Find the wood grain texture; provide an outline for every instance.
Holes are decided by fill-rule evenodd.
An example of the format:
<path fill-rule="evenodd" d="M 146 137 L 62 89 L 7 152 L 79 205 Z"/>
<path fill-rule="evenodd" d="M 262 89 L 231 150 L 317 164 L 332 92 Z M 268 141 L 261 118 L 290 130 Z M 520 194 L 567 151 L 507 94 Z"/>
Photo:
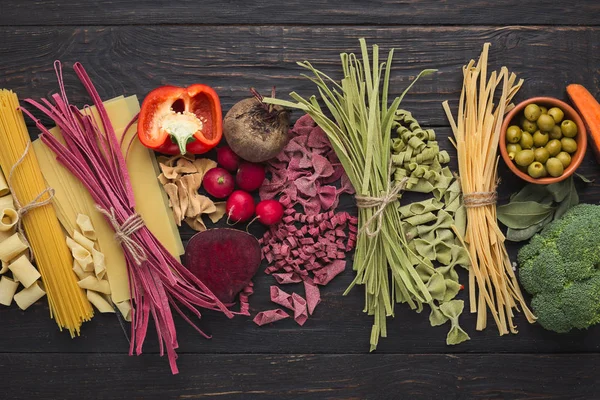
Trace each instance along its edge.
<path fill-rule="evenodd" d="M 16 90 L 21 97 L 42 97 L 58 90 L 53 69 L 53 60 L 60 59 L 68 66 L 77 60 L 83 63 L 103 98 L 134 94 L 142 98 L 152 89 L 163 84 L 187 85 L 197 82 L 209 84 L 217 90 L 222 100 L 224 110 L 228 110 L 234 103 L 248 96 L 250 86 L 266 93 L 275 84 L 280 97 L 287 98 L 292 89 L 307 96 L 315 93 L 314 85 L 299 75 L 305 71 L 296 65 L 297 61 L 309 60 L 318 68 L 336 78 L 340 72 L 339 52 L 359 51 L 358 37 L 367 37 L 369 44 L 379 44 L 382 52 L 397 47 L 391 83 L 391 93 L 400 93 L 422 69 L 438 68 L 439 72 L 420 81 L 405 99 L 403 107 L 410 109 L 424 125 L 448 126 L 441 104 L 446 98 L 457 103 L 462 81 L 461 68 L 469 59 L 478 57 L 484 42 L 491 41 L 490 61 L 495 68 L 505 65 L 527 81 L 516 101 L 537 95 L 565 98 L 565 86 L 570 83 L 582 83 L 596 95 L 600 94 L 600 28 L 558 27 L 551 30 L 543 28 L 439 27 L 352 27 L 189 27 L 126 26 L 122 27 L 44 27 L 24 28 L 0 27 L 0 86 Z M 67 87 L 72 103 L 79 104 L 88 101 L 72 70 L 65 69 Z"/>
<path fill-rule="evenodd" d="M 184 354 L 178 359 L 182 374 L 170 378 L 166 363 L 157 357 L 138 358 L 111 354 L 84 354 L 80 355 L 42 354 L 32 357 L 22 354 L 0 354 L 0 369 L 13 371 L 3 384 L 2 392 L 6 399 L 80 399 L 82 395 L 100 399 L 258 399 L 391 399 L 568 399 L 572 400 L 598 398 L 600 386 L 595 373 L 600 366 L 600 358 L 592 355 L 326 355 L 206 355 Z"/>
<path fill-rule="evenodd" d="M 284 3 L 275 0 L 257 1 L 239 1 L 233 0 L 211 1 L 179 0 L 119 0 L 91 2 L 83 0 L 3 0 L 0 15 L 0 25 L 87 25 L 176 24 L 229 24 L 233 25 L 248 24 L 350 24 L 354 25 L 369 24 L 402 25 L 479 25 L 483 24 L 500 25 L 598 25 L 597 15 L 600 11 L 600 4 L 594 0 L 580 0 L 575 3 L 551 1 L 542 3 L 532 0 L 507 0 L 503 1 L 467 0 L 440 1 L 431 0 L 348 0 L 343 2 L 315 0 L 289 0 Z"/>

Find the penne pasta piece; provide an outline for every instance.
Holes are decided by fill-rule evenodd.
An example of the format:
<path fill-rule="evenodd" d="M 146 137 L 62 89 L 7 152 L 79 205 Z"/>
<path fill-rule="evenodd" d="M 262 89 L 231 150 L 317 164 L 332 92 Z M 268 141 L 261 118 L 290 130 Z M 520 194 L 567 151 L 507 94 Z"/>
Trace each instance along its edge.
<path fill-rule="evenodd" d="M 13 234 L 9 237 L 0 243 L 0 260 L 6 262 L 10 262 L 16 256 L 23 251 L 28 249 L 28 247 L 23 240 L 18 232 Z"/>
<path fill-rule="evenodd" d="M 1 170 L 0 171 L 0 196 L 5 196 L 9 194 L 10 192 L 7 182 Z"/>
<path fill-rule="evenodd" d="M 0 198 L 0 209 L 8 208 L 12 208 L 15 209 L 14 200 L 12 195 L 10 194 L 8 194 Z M 1 171 L 0 173 L 1 175 Z"/>
<path fill-rule="evenodd" d="M 0 271 L 0 275 L 5 274 L 8 270 L 9 263 L 7 262 L 2 261 L 1 264 Z"/>
<path fill-rule="evenodd" d="M 46 294 L 44 290 L 40 287 L 38 283 L 36 282 L 29 287 L 22 290 L 18 293 L 14 295 L 14 300 L 17 304 L 21 310 L 25 310 L 33 304 L 40 299 Z"/>
<path fill-rule="evenodd" d="M 77 231 L 74 231 L 73 237 L 74 241 L 90 252 L 94 249 L 94 242 L 86 237 L 81 233 Z"/>
<path fill-rule="evenodd" d="M 77 217 L 76 222 L 83 235 L 87 238 L 96 241 L 97 239 L 97 235 L 89 216 L 82 214 L 78 214 Z"/>
<path fill-rule="evenodd" d="M 26 288 L 30 287 L 34 283 L 38 280 L 41 276 L 37 269 L 32 265 L 28 258 L 24 254 L 14 260 L 9 266 L 9 268 L 13 274 L 14 277 Z"/>
<path fill-rule="evenodd" d="M 92 255 L 94 267 L 94 272 L 96 277 L 100 280 L 104 278 L 106 274 L 105 257 L 103 253 L 98 251 L 94 249 L 92 249 Z"/>
<path fill-rule="evenodd" d="M 87 272 L 83 270 L 81 266 L 76 259 L 73 262 L 73 270 L 78 277 L 79 280 L 83 280 L 85 278 L 89 276 L 95 275 L 91 272 Z"/>
<path fill-rule="evenodd" d="M 70 249 L 73 257 L 79 264 L 84 271 L 89 272 L 94 271 L 93 259 L 91 253 L 80 244 L 75 241 L 69 237 L 66 238 L 67 245 Z"/>
<path fill-rule="evenodd" d="M 6 232 L 7 231 L 11 231 L 17 224 L 19 220 L 19 216 L 16 210 L 12 208 L 0 208 L 1 212 L 0 213 L 0 231 Z"/>
<path fill-rule="evenodd" d="M 124 320 L 128 322 L 131 322 L 131 305 L 130 300 L 126 300 L 116 304 L 117 307 L 122 315 Z"/>
<path fill-rule="evenodd" d="M 10 306 L 19 284 L 13 280 L 5 276 L 0 279 L 0 304 L 7 306 Z"/>
<path fill-rule="evenodd" d="M 105 298 L 99 294 L 91 290 L 86 290 L 88 300 L 93 304 L 100 313 L 115 313 L 115 311 Z"/>
<path fill-rule="evenodd" d="M 94 276 L 89 276 L 77 282 L 80 288 L 90 290 L 97 292 L 105 294 L 111 294 L 109 282 L 105 280 L 99 280 Z"/>

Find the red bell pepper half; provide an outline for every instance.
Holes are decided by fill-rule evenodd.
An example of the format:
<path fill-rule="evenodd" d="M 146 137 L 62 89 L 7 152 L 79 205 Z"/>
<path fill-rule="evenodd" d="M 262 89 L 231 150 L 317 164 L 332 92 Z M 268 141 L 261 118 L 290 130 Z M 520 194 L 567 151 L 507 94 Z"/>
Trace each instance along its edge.
<path fill-rule="evenodd" d="M 157 152 L 168 154 L 202 154 L 214 148 L 222 138 L 222 113 L 220 101 L 216 92 L 211 87 L 201 84 L 195 84 L 186 88 L 171 86 L 162 86 L 150 92 L 143 101 L 138 122 L 138 137 L 143 145 Z"/>

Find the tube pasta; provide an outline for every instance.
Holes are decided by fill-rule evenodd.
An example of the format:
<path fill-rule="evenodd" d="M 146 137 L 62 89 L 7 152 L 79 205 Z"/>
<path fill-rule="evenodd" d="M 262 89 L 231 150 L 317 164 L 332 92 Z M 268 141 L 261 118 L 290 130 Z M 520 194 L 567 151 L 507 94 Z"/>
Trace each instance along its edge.
<path fill-rule="evenodd" d="M 90 252 L 94 249 L 94 242 L 76 230 L 73 235 L 73 237 L 74 241 Z"/>
<path fill-rule="evenodd" d="M 17 304 L 21 310 L 25 310 L 33 304 L 40 299 L 46 294 L 44 290 L 36 282 L 28 288 L 23 289 L 18 293 L 14 295 L 14 300 Z"/>
<path fill-rule="evenodd" d="M 99 294 L 91 290 L 87 290 L 87 297 L 90 302 L 94 305 L 99 312 L 104 313 L 115 313 L 115 311 L 105 298 Z"/>
<path fill-rule="evenodd" d="M 126 300 L 115 304 L 117 307 L 122 315 L 124 320 L 130 322 L 131 322 L 131 307 L 130 300 Z"/>
<path fill-rule="evenodd" d="M 0 214 L 0 231 L 9 231 L 16 226 L 19 220 L 19 216 L 16 210 L 12 208 L 4 208 Z"/>
<path fill-rule="evenodd" d="M 105 277 L 106 273 L 105 258 L 104 254 L 94 249 L 92 249 L 92 255 L 94 267 L 94 272 L 96 277 L 100 280 L 101 280 Z"/>
<path fill-rule="evenodd" d="M 84 271 L 78 261 L 74 260 L 73 263 L 73 270 L 78 277 L 79 280 L 83 280 L 85 278 L 89 276 L 93 276 L 93 273 Z"/>
<path fill-rule="evenodd" d="M 0 171 L 0 196 L 4 196 L 10 193 L 8 185 L 6 180 L 1 170 Z"/>
<path fill-rule="evenodd" d="M 0 271 L 0 275 L 4 274 L 8 271 L 9 263 L 7 262 L 2 261 L 1 264 Z"/>
<path fill-rule="evenodd" d="M 0 260 L 5 262 L 9 262 L 16 256 L 20 253 L 28 249 L 28 247 L 23 240 L 19 233 L 15 233 L 8 238 L 0 243 Z"/>
<path fill-rule="evenodd" d="M 12 301 L 18 287 L 18 283 L 11 279 L 5 276 L 0 279 L 0 304 L 7 306 L 11 305 Z"/>
<path fill-rule="evenodd" d="M 80 244 L 75 241 L 69 237 L 66 238 L 67 245 L 70 249 L 73 257 L 79 264 L 84 271 L 89 272 L 94 270 L 93 259 L 91 253 Z"/>
<path fill-rule="evenodd" d="M 34 267 L 26 256 L 22 255 L 11 263 L 9 266 L 9 268 L 13 274 L 24 287 L 27 288 L 37 281 L 41 276 L 37 269 Z"/>
<path fill-rule="evenodd" d="M 99 280 L 94 276 L 89 276 L 77 282 L 80 288 L 84 289 L 91 290 L 105 294 L 111 294 L 109 282 L 105 280 Z"/>
<path fill-rule="evenodd" d="M 9 208 L 15 209 L 13 208 L 15 208 L 13 196 L 10 194 L 9 194 L 2 197 L 0 197 L 0 209 Z M 0 173 L 1 175 L 1 170 Z"/>
<path fill-rule="evenodd" d="M 97 235 L 89 216 L 82 214 L 78 214 L 77 217 L 76 222 L 83 235 L 87 238 L 91 240 L 96 241 L 97 239 Z"/>

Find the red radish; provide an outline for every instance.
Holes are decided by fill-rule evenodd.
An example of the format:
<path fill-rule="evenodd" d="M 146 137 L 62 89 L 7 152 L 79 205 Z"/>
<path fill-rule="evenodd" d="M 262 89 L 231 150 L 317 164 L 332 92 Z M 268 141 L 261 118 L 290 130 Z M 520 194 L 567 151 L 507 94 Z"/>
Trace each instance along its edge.
<path fill-rule="evenodd" d="M 255 205 L 253 197 L 249 193 L 242 190 L 236 190 L 228 197 L 226 204 L 226 211 L 229 219 L 234 222 L 245 222 L 251 219 L 254 214 L 255 209 Z"/>
<path fill-rule="evenodd" d="M 191 238 L 186 248 L 186 268 L 205 284 L 219 300 L 225 303 L 234 303 L 237 294 L 247 286 L 258 269 L 261 262 L 261 251 L 259 243 L 255 237 L 243 231 L 225 228 L 217 228 L 198 233 Z"/>
<path fill-rule="evenodd" d="M 240 164 L 241 160 L 239 156 L 233 152 L 231 148 L 227 146 L 217 148 L 217 161 L 220 166 L 227 170 L 231 172 L 235 172 L 238 168 Z"/>
<path fill-rule="evenodd" d="M 246 162 L 242 162 L 239 167 L 237 171 L 236 180 L 238 187 L 246 191 L 251 192 L 260 188 L 262 185 L 265 178 L 265 167 L 261 164 Z"/>
<path fill-rule="evenodd" d="M 217 167 L 209 170 L 205 175 L 203 179 L 203 185 L 205 190 L 211 195 L 217 198 L 222 199 L 230 195 L 234 189 L 234 181 L 232 176 L 229 172 L 222 168 Z"/>
<path fill-rule="evenodd" d="M 256 209 L 256 214 L 259 221 L 263 224 L 268 226 L 273 225 L 278 223 L 282 220 L 284 212 L 284 208 L 280 202 L 276 200 L 263 200 L 257 204 Z"/>

